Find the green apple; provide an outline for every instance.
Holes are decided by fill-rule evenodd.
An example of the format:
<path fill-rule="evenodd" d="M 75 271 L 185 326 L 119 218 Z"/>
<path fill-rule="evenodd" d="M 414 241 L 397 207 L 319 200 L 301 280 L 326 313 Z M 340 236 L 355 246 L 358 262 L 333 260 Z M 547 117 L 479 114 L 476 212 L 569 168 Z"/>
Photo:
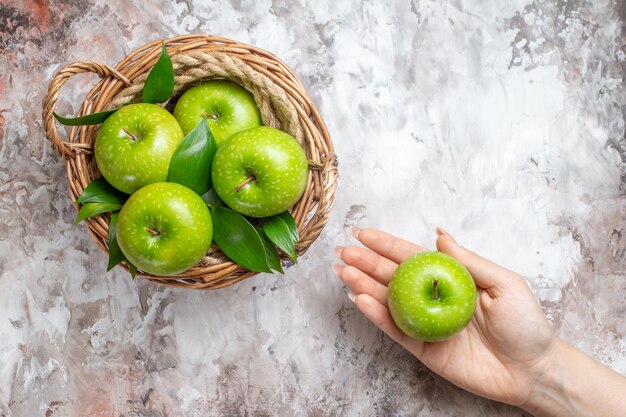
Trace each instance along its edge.
<path fill-rule="evenodd" d="M 226 80 L 211 80 L 190 88 L 181 96 L 176 105 L 173 114 L 186 134 L 194 128 L 205 117 L 218 146 L 235 133 L 261 125 L 261 117 L 252 95 L 248 90 L 236 83 Z"/>
<path fill-rule="evenodd" d="M 135 192 L 127 201 L 120 211 L 116 228 L 116 235 L 119 246 L 126 258 L 140 270 L 154 275 L 169 276 L 183 272 L 198 262 L 206 253 L 211 244 L 213 230 L 211 217 L 207 206 L 197 194 L 185 186 L 175 183 L 161 182 L 148 185 Z"/>
<path fill-rule="evenodd" d="M 305 190 L 308 176 L 308 165 L 305 153 L 296 139 L 284 132 L 273 128 L 262 126 L 237 133 L 218 148 L 212 163 L 212 179 L 214 188 L 220 198 L 233 210 L 250 217 L 268 217 L 283 212 L 295 204 Z"/>
<path fill-rule="evenodd" d="M 462 330 L 472 319 L 476 307 L 477 295 L 476 286 L 471 276 L 464 266 L 450 256 L 440 252 L 423 252 L 411 256 L 398 267 L 389 284 L 388 303 L 391 314 L 397 326 L 406 334 L 414 338 L 430 342 L 447 339 Z"/>
<path fill-rule="evenodd" d="M 107 118 L 100 128 L 95 141 L 94 150 L 96 163 L 104 178 L 113 186 L 123 192 L 130 194 L 144 186 L 153 183 L 167 180 L 169 165 L 171 158 L 184 137 L 183 133 L 176 119 L 168 112 L 162 108 L 153 104 L 143 103 L 126 105 Z"/>

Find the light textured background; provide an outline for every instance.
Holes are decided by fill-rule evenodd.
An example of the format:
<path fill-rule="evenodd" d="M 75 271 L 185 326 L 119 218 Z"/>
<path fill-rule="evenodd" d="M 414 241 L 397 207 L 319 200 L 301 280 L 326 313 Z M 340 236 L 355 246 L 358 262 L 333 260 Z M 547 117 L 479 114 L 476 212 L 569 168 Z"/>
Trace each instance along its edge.
<path fill-rule="evenodd" d="M 432 247 L 435 225 L 443 226 L 464 244 L 526 276 L 559 335 L 623 374 L 626 370 L 626 149 L 625 131 L 626 5 L 622 0 L 408 1 L 162 1 L 145 2 L 2 0 L 0 18 L 0 414 L 19 416 L 502 416 L 522 416 L 522 410 L 474 397 L 436 376 L 378 331 L 354 307 L 330 269 L 333 245 L 350 243 L 351 225 L 374 226 Z M 133 49 L 153 39 L 191 32 L 215 33 L 267 49 L 284 59 L 300 76 L 327 123 L 340 159 L 341 181 L 331 222 L 304 258 L 284 276 L 262 275 L 216 293 L 166 289 L 140 280 L 132 282 L 124 271 L 105 272 L 106 259 L 82 226 L 75 226 L 63 163 L 42 135 L 41 104 L 49 79 L 66 62 L 89 59 L 113 65 Z M 94 77 L 83 76 L 64 87 L 59 110 L 67 115 L 77 108 Z"/>

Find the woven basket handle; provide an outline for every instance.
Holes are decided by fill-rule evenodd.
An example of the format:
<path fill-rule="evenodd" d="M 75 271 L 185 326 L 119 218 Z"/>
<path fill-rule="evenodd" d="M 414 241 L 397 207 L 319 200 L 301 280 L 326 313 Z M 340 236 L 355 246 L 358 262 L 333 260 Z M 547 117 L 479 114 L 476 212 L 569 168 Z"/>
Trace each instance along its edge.
<path fill-rule="evenodd" d="M 43 112 L 44 128 L 47 136 L 52 142 L 56 149 L 63 157 L 70 158 L 75 157 L 77 149 L 81 148 L 81 144 L 72 143 L 62 139 L 56 127 L 56 121 L 53 114 L 58 98 L 61 87 L 67 82 L 69 78 L 77 74 L 88 72 L 97 73 L 101 78 L 112 77 L 118 79 L 127 85 L 130 85 L 130 81 L 126 77 L 116 70 L 106 65 L 88 61 L 80 61 L 67 65 L 55 74 L 48 86 L 48 91 L 43 103 Z"/>

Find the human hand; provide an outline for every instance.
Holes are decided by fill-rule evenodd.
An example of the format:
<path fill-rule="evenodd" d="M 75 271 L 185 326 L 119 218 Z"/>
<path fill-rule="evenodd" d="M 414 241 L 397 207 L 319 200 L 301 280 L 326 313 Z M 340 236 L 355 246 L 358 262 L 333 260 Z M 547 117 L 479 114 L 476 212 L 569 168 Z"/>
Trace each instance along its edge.
<path fill-rule="evenodd" d="M 448 340 L 437 342 L 423 342 L 407 337 L 394 323 L 387 306 L 387 286 L 398 264 L 413 254 L 427 249 L 378 230 L 354 228 L 353 235 L 370 250 L 352 246 L 336 248 L 336 254 L 347 266 L 334 265 L 333 270 L 349 288 L 356 306 L 378 327 L 413 354 L 429 368 L 458 386 L 478 395 L 510 404 L 521 406 L 527 403 L 538 381 L 554 361 L 558 341 L 525 280 L 519 275 L 493 263 L 460 246 L 446 233 L 438 229 L 437 249 L 450 255 L 463 264 L 474 278 L 478 291 L 477 307 L 473 318 L 466 328 Z"/>

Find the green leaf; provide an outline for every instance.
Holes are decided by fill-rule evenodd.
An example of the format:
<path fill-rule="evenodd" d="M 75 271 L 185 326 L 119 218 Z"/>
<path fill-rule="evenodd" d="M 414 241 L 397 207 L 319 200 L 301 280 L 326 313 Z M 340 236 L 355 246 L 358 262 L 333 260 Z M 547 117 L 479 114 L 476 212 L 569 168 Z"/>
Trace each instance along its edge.
<path fill-rule="evenodd" d="M 67 118 L 60 116 L 53 111 L 53 115 L 57 121 L 64 125 L 69 126 L 92 125 L 103 123 L 109 116 L 120 108 L 115 108 L 117 109 L 108 110 L 90 114 L 74 118 Z"/>
<path fill-rule="evenodd" d="M 214 188 L 210 188 L 206 193 L 201 196 L 202 200 L 210 207 L 221 207 L 226 206 L 217 194 Z"/>
<path fill-rule="evenodd" d="M 97 215 L 102 213 L 120 210 L 123 204 L 111 203 L 86 203 L 82 205 L 77 216 L 76 223 L 78 223 L 86 219 Z"/>
<path fill-rule="evenodd" d="M 130 196 L 116 189 L 107 182 L 104 177 L 100 177 L 90 183 L 76 201 L 77 204 L 88 203 L 112 203 L 123 204 Z"/>
<path fill-rule="evenodd" d="M 161 103 L 167 101 L 172 95 L 174 88 L 174 70 L 172 62 L 166 49 L 164 43 L 162 43 L 162 51 L 160 57 L 150 72 L 145 82 L 142 94 L 142 99 L 144 103 Z"/>
<path fill-rule="evenodd" d="M 192 130 L 187 134 L 176 150 L 170 162 L 168 176 L 168 181 L 178 183 L 186 186 L 194 191 L 201 196 L 205 194 L 211 187 L 212 183 L 210 170 L 212 160 L 217 148 L 215 140 L 207 124 L 207 120 L 203 118 L 201 122 Z"/>
<path fill-rule="evenodd" d="M 260 227 L 256 229 L 263 242 L 265 249 L 267 264 L 274 270 L 284 274 L 279 256 L 276 247 L 269 239 Z"/>
<path fill-rule="evenodd" d="M 296 255 L 295 245 L 299 240 L 299 236 L 297 226 L 291 214 L 287 211 L 272 217 L 263 225 L 263 229 L 268 238 L 277 246 L 292 258 L 293 262 L 297 262 Z"/>
<path fill-rule="evenodd" d="M 126 259 L 124 254 L 122 252 L 116 239 L 116 225 L 119 213 L 115 211 L 112 215 L 109 225 L 109 242 L 108 246 L 109 252 L 109 258 L 107 267 L 107 271 L 109 271 L 118 264 Z"/>
<path fill-rule="evenodd" d="M 133 280 L 135 280 L 137 272 L 137 267 L 129 262 L 127 260 L 126 262 L 129 268 L 129 271 Z"/>
<path fill-rule="evenodd" d="M 259 272 L 266 272 L 271 273 L 271 269 L 267 262 L 265 246 L 255 227 L 244 217 L 240 214 L 226 207 L 212 207 L 211 212 L 213 223 L 213 238 L 215 242 L 219 247 L 230 259 L 239 264 L 252 271 Z"/>

